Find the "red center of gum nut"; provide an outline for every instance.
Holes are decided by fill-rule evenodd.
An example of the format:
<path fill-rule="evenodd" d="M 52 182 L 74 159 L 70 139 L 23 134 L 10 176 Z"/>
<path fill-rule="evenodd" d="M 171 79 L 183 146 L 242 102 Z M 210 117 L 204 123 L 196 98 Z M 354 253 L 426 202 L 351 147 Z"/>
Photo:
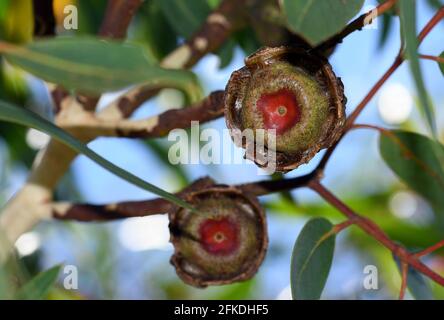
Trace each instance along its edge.
<path fill-rule="evenodd" d="M 257 102 L 257 106 L 263 117 L 265 129 L 276 129 L 277 134 L 283 133 L 295 125 L 300 120 L 301 110 L 296 98 L 293 92 L 287 89 L 282 89 L 270 94 L 263 94 Z"/>
<path fill-rule="evenodd" d="M 199 229 L 200 237 L 202 245 L 206 251 L 213 254 L 217 254 L 224 255 L 232 253 L 238 246 L 238 229 L 236 225 L 227 218 L 225 218 L 218 220 L 212 219 L 208 219 L 202 222 Z"/>

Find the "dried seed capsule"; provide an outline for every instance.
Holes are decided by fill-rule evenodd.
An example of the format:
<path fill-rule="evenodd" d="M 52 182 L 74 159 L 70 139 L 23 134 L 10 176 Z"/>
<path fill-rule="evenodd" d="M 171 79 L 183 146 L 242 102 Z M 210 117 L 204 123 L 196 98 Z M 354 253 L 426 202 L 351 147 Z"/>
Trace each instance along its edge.
<path fill-rule="evenodd" d="M 255 198 L 242 192 L 236 188 L 223 186 L 215 186 L 186 194 L 184 198 L 196 208 L 197 212 L 192 212 L 187 209 L 179 208 L 170 213 L 170 222 L 171 240 L 176 251 L 170 261 L 175 267 L 177 273 L 184 282 L 197 287 L 226 284 L 249 279 L 255 274 L 264 258 L 268 242 L 265 215 L 258 202 Z"/>
<path fill-rule="evenodd" d="M 341 80 L 335 76 L 330 65 L 326 59 L 302 49 L 287 47 L 277 47 L 275 48 L 264 48 L 245 59 L 246 66 L 234 72 L 227 85 L 225 99 L 225 117 L 234 141 L 237 135 L 233 132 L 242 132 L 246 129 L 252 129 L 254 134 L 252 138 L 246 135 L 241 145 L 248 150 L 248 144 L 256 144 L 255 139 L 259 136 L 258 129 L 275 129 L 276 136 L 265 135 L 264 141 L 265 153 L 276 152 L 276 171 L 287 172 L 296 168 L 301 164 L 308 162 L 320 149 L 330 147 L 339 137 L 345 124 L 345 105 L 346 101 Z M 246 157 L 254 161 L 262 168 L 268 165 L 262 161 L 258 161 L 258 151 L 254 152 L 247 152 Z"/>

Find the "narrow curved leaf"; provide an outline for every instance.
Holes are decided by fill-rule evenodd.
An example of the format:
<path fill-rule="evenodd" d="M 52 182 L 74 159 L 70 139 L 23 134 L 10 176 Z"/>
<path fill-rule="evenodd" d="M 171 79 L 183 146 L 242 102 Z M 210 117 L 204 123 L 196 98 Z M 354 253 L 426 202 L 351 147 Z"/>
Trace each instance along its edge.
<path fill-rule="evenodd" d="M 319 299 L 321 295 L 327 279 L 331 266 L 334 252 L 335 242 L 335 235 L 331 233 L 333 226 L 329 221 L 323 218 L 314 218 L 307 222 L 299 235 L 294 247 L 291 263 L 291 287 L 293 299 L 298 300 L 310 300 Z"/>
<path fill-rule="evenodd" d="M 49 82 L 60 84 L 69 89 L 75 89 L 87 93 L 99 93 L 118 90 L 132 85 L 139 84 L 161 88 L 166 87 L 174 87 L 185 91 L 193 102 L 201 97 L 201 90 L 195 75 L 189 71 L 164 69 L 156 65 L 148 58 L 148 54 L 139 46 L 117 42 L 107 41 L 86 37 L 66 37 L 37 41 L 23 47 L 16 46 L 5 43 L 0 43 L 0 51 L 5 52 L 8 60 L 12 63 L 38 77 Z"/>
<path fill-rule="evenodd" d="M 436 127 L 433 108 L 427 95 L 427 91 L 423 80 L 422 73 L 419 61 L 419 56 L 417 49 L 419 44 L 416 33 L 416 4 L 415 0 L 404 0 L 397 2 L 399 7 L 400 15 L 401 29 L 405 44 L 405 49 L 409 62 L 410 68 L 417 90 L 422 109 L 426 117 L 426 119 L 433 135 L 436 136 Z"/>
<path fill-rule="evenodd" d="M 11 122 L 26 126 L 31 127 L 46 133 L 56 139 L 65 144 L 77 152 L 82 154 L 112 173 L 128 182 L 153 193 L 180 206 L 193 209 L 189 204 L 182 200 L 158 187 L 147 182 L 108 161 L 90 149 L 71 135 L 38 115 L 24 108 L 21 108 L 5 102 L 0 101 L 0 120 Z"/>
<path fill-rule="evenodd" d="M 304 38 L 313 45 L 316 45 L 339 32 L 345 27 L 349 20 L 357 14 L 363 6 L 364 0 L 309 0 L 305 1 L 287 0 L 283 0 L 283 9 L 287 19 L 287 23 L 290 29 Z"/>
<path fill-rule="evenodd" d="M 40 273 L 32 279 L 21 288 L 17 294 L 17 299 L 25 300 L 38 300 L 43 299 L 47 296 L 49 291 L 56 281 L 62 266 L 58 265 Z"/>
<path fill-rule="evenodd" d="M 438 218 L 444 223 L 444 175 L 442 157 L 438 156 L 444 152 L 444 146 L 438 142 L 427 137 L 416 133 L 397 130 L 385 131 L 380 135 L 380 152 L 382 157 L 388 166 L 393 170 L 395 174 L 411 188 L 430 202 Z"/>

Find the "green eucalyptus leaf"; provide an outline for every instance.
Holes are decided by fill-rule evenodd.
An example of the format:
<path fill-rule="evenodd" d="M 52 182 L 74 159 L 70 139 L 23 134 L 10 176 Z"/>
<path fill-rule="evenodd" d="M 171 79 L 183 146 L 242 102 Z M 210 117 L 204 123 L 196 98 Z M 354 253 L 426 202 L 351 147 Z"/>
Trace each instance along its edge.
<path fill-rule="evenodd" d="M 259 49 L 262 46 L 256 35 L 254 31 L 251 27 L 248 27 L 244 29 L 237 32 L 234 36 L 236 41 L 247 56 L 253 53 Z"/>
<path fill-rule="evenodd" d="M 431 9 L 435 10 L 439 10 L 444 4 L 444 2 L 441 0 L 426 0 L 427 4 L 431 7 Z"/>
<path fill-rule="evenodd" d="M 442 157 L 438 156 L 444 152 L 444 146 L 438 142 L 427 137 L 416 133 L 397 130 L 391 131 L 383 131 L 380 136 L 380 152 L 382 157 L 386 163 L 400 179 L 412 189 L 429 201 L 433 208 L 439 220 L 444 224 L 444 175 Z"/>
<path fill-rule="evenodd" d="M 185 1 L 181 0 L 156 0 L 158 4 L 161 8 L 163 13 L 167 18 L 172 28 L 181 36 L 187 39 L 203 24 L 210 11 L 210 7 L 206 0 L 189 0 Z"/>
<path fill-rule="evenodd" d="M 341 31 L 352 18 L 359 12 L 363 5 L 364 0 L 309 0 L 305 1 L 295 0 L 282 0 L 284 12 L 287 18 L 288 27 L 293 31 L 301 36 L 311 44 L 316 45 Z"/>
<path fill-rule="evenodd" d="M 417 49 L 419 44 L 416 33 L 416 4 L 415 0 L 405 0 L 397 2 L 400 12 L 401 29 L 405 44 L 405 52 L 409 60 L 410 70 L 414 79 L 420 103 L 425 116 L 432 133 L 436 136 L 436 127 L 433 108 L 427 94 L 419 61 L 419 56 Z"/>
<path fill-rule="evenodd" d="M 309 300 L 320 299 L 324 287 L 331 267 L 334 252 L 335 242 L 335 235 L 331 234 L 333 226 L 329 221 L 323 218 L 315 218 L 308 221 L 300 233 L 294 247 L 291 262 L 291 287 L 293 299 L 298 300 Z"/>
<path fill-rule="evenodd" d="M 62 265 L 57 265 L 45 271 L 40 273 L 32 279 L 21 288 L 17 294 L 17 299 L 24 300 L 40 300 L 46 298 L 50 290 L 55 283 L 60 272 Z"/>
<path fill-rule="evenodd" d="M 103 22 L 104 15 L 107 5 L 108 0 L 76 0 L 76 5 L 78 9 L 78 30 L 75 30 L 76 34 L 83 35 L 94 35 L 98 34 L 101 24 L 102 20 Z M 60 1 L 56 0 L 53 2 Z"/>
<path fill-rule="evenodd" d="M 99 93 L 118 90 L 136 84 L 142 84 L 157 88 L 172 87 L 184 90 L 194 102 L 201 97 L 201 90 L 196 78 L 191 72 L 182 70 L 171 70 L 158 67 L 154 62 L 149 60 L 148 56 L 140 46 L 86 37 L 79 38 L 75 37 L 52 39 L 38 41 L 23 47 L 19 47 L 4 43 L 0 43 L 0 51 L 6 52 L 6 56 L 10 62 L 44 80 L 62 85 L 68 89 L 75 89 L 87 93 Z"/>
<path fill-rule="evenodd" d="M 220 60 L 219 67 L 219 69 L 222 69 L 228 66 L 232 60 L 234 54 L 234 50 L 236 46 L 236 42 L 232 39 L 227 40 L 224 45 L 219 49 L 217 53 Z"/>
<path fill-rule="evenodd" d="M 108 161 L 90 149 L 84 144 L 65 131 L 56 126 L 38 115 L 26 109 L 18 107 L 8 103 L 0 101 L 0 120 L 11 122 L 26 126 L 31 127 L 46 133 L 79 153 L 84 155 L 102 167 L 128 182 L 153 193 L 173 203 L 186 208 L 193 209 L 189 204 L 179 198 L 145 181 Z"/>
<path fill-rule="evenodd" d="M 177 46 L 177 40 L 176 33 L 170 25 L 162 11 L 158 2 L 154 1 L 144 1 L 141 7 L 138 11 L 137 19 L 135 21 L 135 25 L 134 32 L 136 40 L 143 42 L 147 47 L 148 51 L 155 57 L 156 61 L 161 61 L 166 55 L 174 50 Z M 158 31 L 162 29 L 162 33 Z"/>

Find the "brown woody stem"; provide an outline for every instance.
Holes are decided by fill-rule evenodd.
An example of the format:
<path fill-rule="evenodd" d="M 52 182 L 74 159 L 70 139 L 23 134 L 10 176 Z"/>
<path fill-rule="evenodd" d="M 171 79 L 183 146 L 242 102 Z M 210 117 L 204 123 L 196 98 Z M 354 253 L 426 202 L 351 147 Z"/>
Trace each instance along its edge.
<path fill-rule="evenodd" d="M 422 54 L 418 56 L 421 58 L 427 60 L 429 60 L 444 64 L 444 58 L 438 56 L 426 55 Z"/>
<path fill-rule="evenodd" d="M 336 234 L 340 233 L 342 231 L 350 226 L 355 224 L 355 222 L 353 220 L 349 219 L 341 223 L 337 224 L 333 227 L 333 232 Z"/>
<path fill-rule="evenodd" d="M 430 247 L 423 250 L 414 254 L 414 256 L 418 257 L 418 258 L 429 254 L 443 247 L 444 247 L 444 240 L 441 240 L 441 241 L 431 246 Z"/>
<path fill-rule="evenodd" d="M 407 286 L 408 278 L 408 270 L 409 266 L 407 263 L 403 262 L 401 264 L 401 286 L 399 296 L 399 300 L 403 300 L 404 298 Z"/>
<path fill-rule="evenodd" d="M 215 91 L 201 101 L 191 106 L 181 109 L 173 109 L 145 119 L 135 120 L 122 119 L 117 121 L 111 121 L 97 117 L 91 117 L 88 113 L 74 121 L 68 118 L 65 122 L 59 121 L 58 125 L 64 129 L 74 133 L 79 132 L 88 132 L 91 138 L 105 137 L 153 138 L 162 137 L 168 134 L 172 129 L 189 128 L 192 121 L 197 121 L 201 123 L 207 122 L 218 118 L 222 116 L 224 112 L 224 105 L 223 103 L 224 91 Z"/>

